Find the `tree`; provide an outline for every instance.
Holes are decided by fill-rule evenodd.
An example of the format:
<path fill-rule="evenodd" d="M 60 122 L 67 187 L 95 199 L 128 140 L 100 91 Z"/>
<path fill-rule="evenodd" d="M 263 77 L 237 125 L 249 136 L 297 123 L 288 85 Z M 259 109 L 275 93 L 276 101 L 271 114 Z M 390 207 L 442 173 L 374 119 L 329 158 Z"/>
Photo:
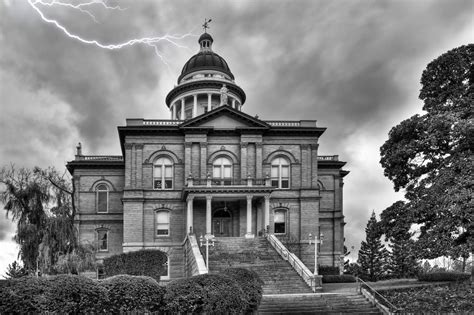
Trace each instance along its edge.
<path fill-rule="evenodd" d="M 381 234 L 377 220 L 374 212 L 373 211 L 365 230 L 366 232 L 366 241 L 362 241 L 358 257 L 358 263 L 360 266 L 360 274 L 361 278 L 371 281 L 376 281 L 382 278 L 386 273 L 388 254 L 388 252 L 381 241 Z"/>
<path fill-rule="evenodd" d="M 16 278 L 20 278 L 28 275 L 27 271 L 22 267 L 20 265 L 17 261 L 14 261 L 14 262 L 8 265 L 6 273 L 7 279 Z"/>
<path fill-rule="evenodd" d="M 19 256 L 23 263 L 25 269 L 30 272 L 49 269 L 55 264 L 59 255 L 71 252 L 77 245 L 74 223 L 75 209 L 72 196 L 74 191 L 66 178 L 60 175 L 52 168 L 44 170 L 36 167 L 32 170 L 24 168 L 16 169 L 12 166 L 0 168 L 0 183 L 5 186 L 5 190 L 0 193 L 0 200 L 7 212 L 17 224 L 17 230 L 14 239 L 20 246 Z"/>
<path fill-rule="evenodd" d="M 474 101 L 474 71 L 474 44 L 469 44 L 449 51 L 432 61 L 423 72 L 421 80 L 422 86 L 419 97 L 424 103 L 423 109 L 426 114 L 413 116 L 391 129 L 388 139 L 381 148 L 381 163 L 384 169 L 384 174 L 393 182 L 395 191 L 405 189 L 407 204 L 399 209 L 403 214 L 403 220 L 412 224 L 419 224 L 420 230 L 416 243 L 417 251 L 423 258 L 430 259 L 445 255 L 453 257 L 467 257 L 472 250 L 474 226 L 472 222 L 473 204 L 472 198 L 474 157 L 472 151 L 474 144 L 474 130 L 472 105 Z"/>

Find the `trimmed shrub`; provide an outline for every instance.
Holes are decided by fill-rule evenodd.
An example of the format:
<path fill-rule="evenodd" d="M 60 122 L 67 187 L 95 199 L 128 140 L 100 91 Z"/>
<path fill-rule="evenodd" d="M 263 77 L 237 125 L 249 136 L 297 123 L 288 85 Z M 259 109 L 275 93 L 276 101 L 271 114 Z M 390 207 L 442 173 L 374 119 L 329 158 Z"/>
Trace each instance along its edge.
<path fill-rule="evenodd" d="M 324 275 L 322 278 L 322 282 L 325 283 L 345 283 L 356 282 L 356 278 L 354 276 L 350 275 Z"/>
<path fill-rule="evenodd" d="M 0 287 L 0 314 L 38 313 L 42 312 L 45 300 L 44 296 L 49 287 L 49 282 L 47 279 L 27 276 L 21 278 L 5 280 Z"/>
<path fill-rule="evenodd" d="M 163 296 L 166 290 L 159 285 L 157 281 L 150 277 L 142 276 L 118 275 L 100 281 L 99 285 L 108 291 L 108 297 L 110 302 L 110 306 L 106 312 L 117 313 L 131 311 L 142 312 L 156 312 L 161 310 Z"/>
<path fill-rule="evenodd" d="M 471 273 L 450 272 L 434 272 L 432 273 L 423 273 L 418 275 L 418 280 L 421 281 L 460 281 L 469 280 L 471 275 L 469 274 Z"/>
<path fill-rule="evenodd" d="M 256 310 L 261 301 L 263 292 L 263 286 L 264 282 L 260 278 L 256 272 L 247 269 L 241 268 L 229 268 L 224 271 L 223 274 L 231 278 L 237 282 L 243 291 L 246 298 L 247 305 L 246 312 L 252 312 Z"/>
<path fill-rule="evenodd" d="M 44 298 L 44 306 L 43 311 L 62 313 L 101 313 L 107 310 L 108 305 L 107 290 L 99 286 L 97 282 L 91 279 L 82 276 L 72 275 L 58 275 L 48 280 L 49 282 L 48 289 L 45 293 Z"/>
<path fill-rule="evenodd" d="M 104 266 L 105 277 L 108 277 L 116 275 L 121 275 L 125 274 L 139 276 L 148 276 L 153 278 L 158 281 L 160 280 L 160 276 L 165 272 L 165 264 L 167 261 L 167 255 L 163 252 L 159 250 L 139 250 L 139 251 L 124 253 L 119 255 L 115 255 L 104 259 L 103 268 Z"/>
<path fill-rule="evenodd" d="M 167 285 L 165 296 L 164 295 L 165 310 L 171 313 L 220 313 L 224 314 L 244 312 L 247 307 L 246 298 L 241 288 L 232 278 L 217 274 L 204 274 L 185 279 L 177 280 L 172 282 Z"/>
<path fill-rule="evenodd" d="M 318 270 L 319 275 L 338 275 L 340 274 L 339 269 L 339 267 L 329 266 L 320 266 L 319 265 Z"/>

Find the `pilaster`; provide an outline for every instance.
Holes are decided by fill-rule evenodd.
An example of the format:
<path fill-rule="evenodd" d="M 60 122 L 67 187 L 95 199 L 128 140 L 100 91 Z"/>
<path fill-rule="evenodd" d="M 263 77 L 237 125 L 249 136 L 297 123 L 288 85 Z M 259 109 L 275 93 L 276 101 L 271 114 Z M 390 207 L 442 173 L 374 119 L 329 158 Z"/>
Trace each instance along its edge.
<path fill-rule="evenodd" d="M 246 142 L 241 142 L 241 179 L 243 179 L 247 178 L 248 171 L 247 168 L 247 151 L 248 143 Z"/>
<path fill-rule="evenodd" d="M 207 177 L 207 142 L 200 142 L 200 178 L 203 179 Z"/>
<path fill-rule="evenodd" d="M 262 172 L 263 162 L 263 146 L 261 142 L 257 142 L 256 145 L 256 178 L 262 178 L 264 177 Z"/>
<path fill-rule="evenodd" d="M 184 178 L 187 178 L 191 172 L 191 163 L 192 155 L 191 157 L 192 142 L 186 142 L 184 143 L 185 159 L 185 163 L 184 168 L 185 173 L 184 174 Z"/>

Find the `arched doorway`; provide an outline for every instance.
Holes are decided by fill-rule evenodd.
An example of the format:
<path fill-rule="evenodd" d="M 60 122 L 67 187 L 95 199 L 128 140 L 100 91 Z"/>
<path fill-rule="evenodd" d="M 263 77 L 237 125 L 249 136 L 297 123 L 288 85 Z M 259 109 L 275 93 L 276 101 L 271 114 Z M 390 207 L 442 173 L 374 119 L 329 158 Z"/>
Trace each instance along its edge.
<path fill-rule="evenodd" d="M 231 227 L 232 221 L 231 214 L 227 208 L 223 208 L 216 211 L 213 216 L 212 220 L 213 234 L 217 237 L 227 237 L 231 236 L 232 232 L 232 225 Z"/>

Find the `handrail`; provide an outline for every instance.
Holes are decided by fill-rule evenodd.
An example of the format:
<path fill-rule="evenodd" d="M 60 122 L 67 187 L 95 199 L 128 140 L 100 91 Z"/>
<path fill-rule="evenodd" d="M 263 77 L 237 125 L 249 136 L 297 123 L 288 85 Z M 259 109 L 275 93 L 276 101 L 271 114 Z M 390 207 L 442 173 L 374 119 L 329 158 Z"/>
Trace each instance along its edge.
<path fill-rule="evenodd" d="M 376 290 L 364 281 L 358 277 L 356 277 L 357 284 L 357 290 L 361 293 L 362 286 L 363 286 L 372 294 L 374 298 L 376 303 L 381 304 L 389 308 L 389 312 L 392 313 L 396 313 L 401 311 L 403 310 L 395 306 Z"/>
<path fill-rule="evenodd" d="M 301 261 L 295 254 L 290 252 L 280 241 L 275 235 L 271 234 L 266 234 L 266 237 L 269 242 L 275 249 L 279 253 L 282 258 L 288 261 L 293 268 L 299 275 L 310 287 L 313 292 L 316 292 L 317 286 L 317 282 L 314 275 Z"/>
<path fill-rule="evenodd" d="M 94 161 L 106 160 L 107 161 L 123 161 L 123 156 L 115 155 L 81 155 L 80 157 L 84 158 L 83 159 L 83 160 Z"/>
<path fill-rule="evenodd" d="M 196 237 L 192 234 L 188 234 L 185 239 L 184 243 L 185 249 L 184 247 L 185 255 L 189 255 L 192 260 L 191 272 L 191 276 L 203 274 L 208 274 L 208 269 L 205 263 L 199 248 Z M 190 253 L 188 253 L 188 248 L 186 247 L 190 247 L 189 250 Z M 187 268 L 187 266 L 184 267 Z"/>

